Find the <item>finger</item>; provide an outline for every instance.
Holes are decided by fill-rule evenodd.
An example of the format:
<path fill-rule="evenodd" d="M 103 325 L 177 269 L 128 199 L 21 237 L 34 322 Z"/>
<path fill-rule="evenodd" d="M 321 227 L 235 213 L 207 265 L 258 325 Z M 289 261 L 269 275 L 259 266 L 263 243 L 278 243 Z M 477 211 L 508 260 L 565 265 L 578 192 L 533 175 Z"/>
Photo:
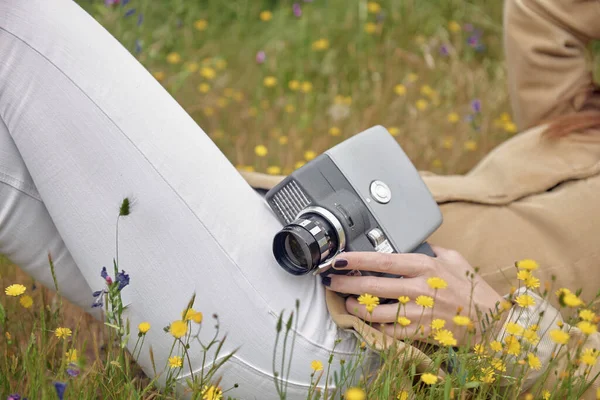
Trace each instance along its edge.
<path fill-rule="evenodd" d="M 408 253 L 399 254 L 395 253 L 363 252 L 347 252 L 339 255 L 334 259 L 333 268 L 339 270 L 361 270 L 393 274 L 408 277 L 413 277 L 425 274 L 435 269 L 437 265 L 435 259 L 424 254 Z"/>
<path fill-rule="evenodd" d="M 419 294 L 433 293 L 432 289 L 428 287 L 422 279 L 404 278 L 388 278 L 373 276 L 348 276 L 331 274 L 329 289 L 341 293 L 360 295 L 365 293 L 382 298 L 395 299 L 404 295 L 414 297 Z"/>
<path fill-rule="evenodd" d="M 462 261 L 466 262 L 466 261 L 460 252 L 453 250 L 433 245 L 430 245 L 432 249 L 436 255 L 438 259 L 449 260 Z"/>

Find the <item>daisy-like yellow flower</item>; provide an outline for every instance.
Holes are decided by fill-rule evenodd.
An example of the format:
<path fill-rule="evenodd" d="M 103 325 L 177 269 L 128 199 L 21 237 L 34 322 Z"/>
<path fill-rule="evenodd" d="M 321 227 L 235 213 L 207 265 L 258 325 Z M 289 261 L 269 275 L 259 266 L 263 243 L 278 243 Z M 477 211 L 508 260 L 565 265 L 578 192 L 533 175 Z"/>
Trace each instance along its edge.
<path fill-rule="evenodd" d="M 381 11 L 381 7 L 379 3 L 373 1 L 369 1 L 367 4 L 367 9 L 369 13 L 376 14 L 380 12 Z"/>
<path fill-rule="evenodd" d="M 485 346 L 481 344 L 476 344 L 474 347 L 474 353 L 480 355 L 485 355 L 486 353 Z"/>
<path fill-rule="evenodd" d="M 207 21 L 203 19 L 199 19 L 194 22 L 194 28 L 199 31 L 203 31 L 207 29 L 208 23 Z"/>
<path fill-rule="evenodd" d="M 446 329 L 441 329 L 436 331 L 434 335 L 434 339 L 444 346 L 456 346 L 457 342 L 455 338 L 454 337 L 452 332 Z"/>
<path fill-rule="evenodd" d="M 153 74 L 152 74 L 155 79 L 160 82 L 164 80 L 166 76 L 166 74 L 162 71 L 155 71 L 157 72 L 153 72 Z"/>
<path fill-rule="evenodd" d="M 397 400 L 407 400 L 409 399 L 409 395 L 407 391 L 405 390 L 403 390 L 399 392 L 397 396 Z"/>
<path fill-rule="evenodd" d="M 441 319 L 433 319 L 430 325 L 433 330 L 439 330 L 443 328 L 445 326 L 446 322 L 445 320 Z"/>
<path fill-rule="evenodd" d="M 447 287 L 447 282 L 441 278 L 437 277 L 431 277 L 427 279 L 427 284 L 433 289 L 443 289 Z"/>
<path fill-rule="evenodd" d="M 308 93 L 312 91 L 313 86 L 311 82 L 305 81 L 304 83 L 303 81 L 300 88 L 303 93 Z"/>
<path fill-rule="evenodd" d="M 456 325 L 463 326 L 467 326 L 471 324 L 472 323 L 471 319 L 467 316 L 463 316 L 457 315 L 453 317 L 453 321 Z"/>
<path fill-rule="evenodd" d="M 508 133 L 516 133 L 518 130 L 517 126 L 515 123 L 511 122 L 508 122 L 503 125 L 504 130 Z"/>
<path fill-rule="evenodd" d="M 404 327 L 410 325 L 411 321 L 411 320 L 403 316 L 399 316 L 397 320 L 398 324 Z"/>
<path fill-rule="evenodd" d="M 78 360 L 78 353 L 76 349 L 69 349 L 65 354 L 66 361 L 72 363 L 76 363 Z"/>
<path fill-rule="evenodd" d="M 542 364 L 539 358 L 535 355 L 531 353 L 527 353 L 527 360 L 529 367 L 535 370 L 540 370 L 542 366 Z"/>
<path fill-rule="evenodd" d="M 358 297 L 358 300 L 359 304 L 364 305 L 369 313 L 371 313 L 375 307 L 379 306 L 379 299 L 377 296 L 373 296 L 367 293 L 365 293 Z"/>
<path fill-rule="evenodd" d="M 186 322 L 182 321 L 178 320 L 180 321 L 176 321 L 172 322 L 169 328 L 169 333 L 176 338 L 180 338 L 184 336 L 187 332 L 188 328 Z"/>
<path fill-rule="evenodd" d="M 60 327 L 55 330 L 55 336 L 61 339 L 65 339 L 71 336 L 73 334 L 72 333 L 71 329 L 63 327 Z"/>
<path fill-rule="evenodd" d="M 17 297 L 22 295 L 26 291 L 26 287 L 24 285 L 20 284 L 12 284 L 5 288 L 5 294 L 9 296 Z"/>
<path fill-rule="evenodd" d="M 447 114 L 447 121 L 450 123 L 457 123 L 460 119 L 460 117 L 458 113 L 454 112 Z"/>
<path fill-rule="evenodd" d="M 330 135 L 336 137 L 341 135 L 341 130 L 337 127 L 331 127 L 328 132 L 329 134 Z"/>
<path fill-rule="evenodd" d="M 551 396 L 551 395 L 550 391 L 546 390 L 543 390 L 542 393 L 542 399 L 545 400 L 549 400 Z"/>
<path fill-rule="evenodd" d="M 273 15 L 271 11 L 265 10 L 260 13 L 259 16 L 262 21 L 266 22 L 271 20 Z"/>
<path fill-rule="evenodd" d="M 394 92 L 399 96 L 403 96 L 406 94 L 407 90 L 405 86 L 401 84 L 399 84 L 394 87 Z"/>
<path fill-rule="evenodd" d="M 184 321 L 188 321 L 190 320 L 198 324 L 202 323 L 203 317 L 203 316 L 202 312 L 197 311 L 191 308 L 186 311 L 183 319 Z"/>
<path fill-rule="evenodd" d="M 190 62 L 185 64 L 185 68 L 188 72 L 193 73 L 197 71 L 198 69 L 198 64 L 195 62 Z"/>
<path fill-rule="evenodd" d="M 579 311 L 579 316 L 582 320 L 591 322 L 592 321 L 596 318 L 596 316 L 594 312 L 590 310 L 586 309 Z"/>
<path fill-rule="evenodd" d="M 508 322 L 506 326 L 506 331 L 511 335 L 515 335 L 520 336 L 522 335 L 524 331 L 524 327 L 516 323 L 512 322 Z"/>
<path fill-rule="evenodd" d="M 494 382 L 496 378 L 495 375 L 496 375 L 495 371 L 491 368 L 489 367 L 481 368 L 483 374 L 484 375 L 480 378 L 483 383 L 490 383 L 490 384 Z"/>
<path fill-rule="evenodd" d="M 530 279 L 531 273 L 527 270 L 519 270 L 517 274 L 517 279 L 522 281 L 526 281 L 529 277 Z"/>
<path fill-rule="evenodd" d="M 539 279 L 533 276 L 530 276 L 529 278 L 525 280 L 525 286 L 530 289 L 534 289 L 540 287 L 540 283 Z"/>
<path fill-rule="evenodd" d="M 328 48 L 329 48 L 329 41 L 326 39 L 322 38 L 312 43 L 312 49 L 316 51 L 320 51 L 325 50 Z"/>
<path fill-rule="evenodd" d="M 446 149 L 452 149 L 454 146 L 454 138 L 449 136 L 445 137 L 444 137 L 442 141 L 442 147 Z"/>
<path fill-rule="evenodd" d="M 425 308 L 432 308 L 434 305 L 434 299 L 429 296 L 421 295 L 416 298 L 415 302 L 416 304 Z"/>
<path fill-rule="evenodd" d="M 321 361 L 317 360 L 313 360 L 311 363 L 311 366 L 312 370 L 316 372 L 319 371 L 323 370 L 323 365 Z"/>
<path fill-rule="evenodd" d="M 537 334 L 536 330 L 530 327 L 525 330 L 522 335 L 524 340 L 533 345 L 537 345 L 539 343 L 540 339 L 540 338 Z"/>
<path fill-rule="evenodd" d="M 23 307 L 27 309 L 33 306 L 33 300 L 31 296 L 27 295 L 24 295 L 20 297 L 19 302 L 21 305 Z"/>
<path fill-rule="evenodd" d="M 493 340 L 495 341 L 490 342 L 489 347 L 490 345 L 491 350 L 495 351 L 496 352 L 500 352 L 502 349 L 502 345 L 499 341 Z"/>
<path fill-rule="evenodd" d="M 200 75 L 206 79 L 211 80 L 215 78 L 216 76 L 216 72 L 213 68 L 209 67 L 202 67 L 200 71 Z"/>
<path fill-rule="evenodd" d="M 300 82 L 296 80 L 292 80 L 288 82 L 288 87 L 293 91 L 297 91 L 300 87 Z"/>
<path fill-rule="evenodd" d="M 366 395 L 365 391 L 361 388 L 357 387 L 352 387 L 345 391 L 344 396 L 343 395 L 344 400 L 366 400 Z"/>
<path fill-rule="evenodd" d="M 168 361 L 171 368 L 179 368 L 183 366 L 183 362 L 182 357 L 178 356 L 171 356 L 173 357 L 169 357 Z"/>
<path fill-rule="evenodd" d="M 263 145 L 257 145 L 255 148 L 255 154 L 259 157 L 265 157 L 268 153 L 268 149 Z"/>
<path fill-rule="evenodd" d="M 205 83 L 202 83 L 198 85 L 197 90 L 201 93 L 207 93 L 209 92 L 211 88 L 209 84 Z"/>
<path fill-rule="evenodd" d="M 202 396 L 202 400 L 221 400 L 222 398 L 222 389 L 216 386 L 212 385 L 210 387 L 206 386 L 204 386 L 204 387 L 201 394 Z"/>
<path fill-rule="evenodd" d="M 494 359 L 490 360 L 490 364 L 494 369 L 495 370 L 501 372 L 506 372 L 506 367 L 505 363 L 502 359 L 498 358 L 492 358 Z"/>
<path fill-rule="evenodd" d="M 465 150 L 470 151 L 476 151 L 478 146 L 476 141 L 472 140 L 467 140 L 464 144 L 464 146 Z"/>
<path fill-rule="evenodd" d="M 210 117 L 210 116 L 214 115 L 214 108 L 210 107 L 205 107 L 203 110 L 203 111 L 205 115 Z"/>
<path fill-rule="evenodd" d="M 273 87 L 277 85 L 277 78 L 276 78 L 272 76 L 268 76 L 264 78 L 263 83 L 265 87 L 269 87 L 269 88 Z"/>
<path fill-rule="evenodd" d="M 597 326 L 594 324 L 588 321 L 580 321 L 577 325 L 577 326 L 584 334 L 589 335 L 590 335 L 597 332 Z"/>
<path fill-rule="evenodd" d="M 316 157 L 317 153 L 311 150 L 309 150 L 304 153 L 304 158 L 308 161 L 312 160 Z"/>
<path fill-rule="evenodd" d="M 436 375 L 429 373 L 425 373 L 421 375 L 421 381 L 428 385 L 432 385 L 436 383 L 438 381 L 438 377 Z"/>
<path fill-rule="evenodd" d="M 521 307 L 525 307 L 524 308 L 535 305 L 535 301 L 533 297 L 527 294 L 521 294 L 515 298 L 515 302 Z"/>
<path fill-rule="evenodd" d="M 143 335 L 147 333 L 150 330 L 151 326 L 149 322 L 144 322 L 146 321 L 142 322 L 138 325 L 138 329 L 139 333 Z"/>
<path fill-rule="evenodd" d="M 552 341 L 558 344 L 564 345 L 568 343 L 570 336 L 568 332 L 563 331 L 559 329 L 556 329 L 549 332 Z"/>
<path fill-rule="evenodd" d="M 429 104 L 427 100 L 423 99 L 419 99 L 415 104 L 416 108 L 420 111 L 423 111 L 427 109 Z"/>
<path fill-rule="evenodd" d="M 525 259 L 518 261 L 516 264 L 518 269 L 521 269 L 530 271 L 535 270 L 539 268 L 539 266 L 537 262 L 531 259 Z"/>
<path fill-rule="evenodd" d="M 368 34 L 372 34 L 376 32 L 377 30 L 377 24 L 376 24 L 372 22 L 367 22 L 364 27 L 364 31 Z"/>
<path fill-rule="evenodd" d="M 397 136 L 399 133 L 399 128 L 395 127 L 390 127 L 387 129 L 389 133 L 393 136 Z"/>
<path fill-rule="evenodd" d="M 514 355 L 519 355 L 521 351 L 521 345 L 516 336 L 510 335 L 505 338 L 506 350 L 507 354 Z"/>
<path fill-rule="evenodd" d="M 289 138 L 286 136 L 282 136 L 278 138 L 278 141 L 280 145 L 285 145 L 289 142 Z"/>
<path fill-rule="evenodd" d="M 268 166 L 266 170 L 267 174 L 272 175 L 280 175 L 281 173 L 281 168 L 278 166 Z"/>
<path fill-rule="evenodd" d="M 410 300 L 411 299 L 407 296 L 400 296 L 398 299 L 399 303 L 403 304 L 407 304 Z"/>
<path fill-rule="evenodd" d="M 456 33 L 460 31 L 461 29 L 461 27 L 459 23 L 455 21 L 450 21 L 448 25 L 448 28 L 450 32 Z"/>
<path fill-rule="evenodd" d="M 583 301 L 576 295 L 573 293 L 567 293 L 562 297 L 562 301 L 566 306 L 571 307 L 578 307 L 582 305 L 583 305 Z"/>
<path fill-rule="evenodd" d="M 172 52 L 167 55 L 166 60 L 169 64 L 177 64 L 181 62 L 181 57 L 179 53 L 176 52 Z"/>
<path fill-rule="evenodd" d="M 597 350 L 591 348 L 587 348 L 582 351 L 580 359 L 581 362 L 587 365 L 592 366 L 596 364 L 599 353 Z"/>

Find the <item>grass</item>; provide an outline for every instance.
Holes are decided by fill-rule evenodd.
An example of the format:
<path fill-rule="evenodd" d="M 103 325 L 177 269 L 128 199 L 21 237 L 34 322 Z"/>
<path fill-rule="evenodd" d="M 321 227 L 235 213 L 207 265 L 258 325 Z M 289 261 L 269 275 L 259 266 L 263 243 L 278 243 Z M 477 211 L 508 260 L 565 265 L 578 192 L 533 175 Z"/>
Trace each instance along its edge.
<path fill-rule="evenodd" d="M 517 132 L 509 111 L 502 43 L 502 2 L 494 0 L 383 0 L 374 4 L 361 0 L 329 0 L 299 1 L 302 16 L 294 15 L 293 2 L 272 0 L 186 1 L 132 0 L 107 7 L 103 1 L 77 1 L 104 26 L 159 80 L 238 168 L 285 175 L 337 143 L 373 125 L 383 125 L 395 136 L 417 168 L 442 173 L 465 173 L 491 149 Z M 139 345 L 131 355 L 121 344 L 139 331 L 121 318 L 119 289 L 108 283 L 105 303 L 110 325 L 103 325 L 47 288 L 38 286 L 7 259 L 0 262 L 0 285 L 4 288 L 17 282 L 26 286 L 26 294 L 14 298 L 0 293 L 0 354 L 0 394 L 18 393 L 30 398 L 56 398 L 56 382 L 68 383 L 64 398 L 90 399 L 173 398 L 174 388 L 170 379 L 163 393 L 136 368 L 135 359 L 140 351 L 150 351 L 139 332 Z M 514 392 L 501 389 L 502 367 L 510 356 L 505 347 L 502 358 L 489 356 L 491 339 L 482 342 L 486 355 L 465 347 L 452 350 L 444 345 L 429 350 L 436 366 L 451 361 L 463 366 L 431 386 L 419 380 L 415 365 L 395 355 L 393 349 L 382 354 L 383 366 L 369 382 L 348 382 L 348 386 L 361 387 L 355 394 L 359 400 L 363 389 L 370 399 L 402 398 L 404 391 L 414 390 L 417 398 L 509 398 Z M 582 384 L 574 373 L 577 363 L 570 359 L 565 374 L 549 394 L 536 387 L 530 394 L 536 398 L 576 398 Z M 173 337 L 175 364 L 186 362 L 185 345 L 195 341 L 191 330 L 199 325 L 190 317 L 183 337 Z M 216 383 L 210 374 L 191 383 L 198 398 L 211 398 L 205 389 Z M 522 385 L 528 363 L 524 362 L 522 373 L 507 378 L 515 391 Z M 294 321 L 289 317 L 273 328 L 286 338 Z M 328 365 L 326 361 L 323 370 L 316 364 L 313 380 L 324 382 Z M 55 335 L 60 327 L 72 328 L 71 336 L 61 339 Z M 284 397 L 284 385 L 274 385 L 272 397 Z M 172 377 L 180 367 L 155 366 Z M 30 295 L 34 303 L 25 309 L 22 298 Z M 523 356 L 535 350 L 523 343 Z M 314 390 L 308 397 L 315 398 L 320 391 Z M 547 287 L 539 294 L 552 295 Z M 183 314 L 191 305 L 182 305 Z"/>

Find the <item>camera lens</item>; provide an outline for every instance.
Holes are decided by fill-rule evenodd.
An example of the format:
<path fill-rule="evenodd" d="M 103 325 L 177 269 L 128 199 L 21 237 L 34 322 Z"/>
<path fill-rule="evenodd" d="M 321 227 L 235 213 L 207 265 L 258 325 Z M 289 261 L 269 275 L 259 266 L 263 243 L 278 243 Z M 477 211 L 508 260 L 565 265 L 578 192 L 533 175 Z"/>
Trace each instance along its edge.
<path fill-rule="evenodd" d="M 287 225 L 279 232 L 275 235 L 273 245 L 273 251 L 276 259 L 280 266 L 290 273 L 296 275 L 303 275 L 308 273 L 316 268 L 330 256 L 337 252 L 339 241 L 337 231 L 329 221 L 320 215 L 312 213 L 307 213 L 291 223 Z"/>

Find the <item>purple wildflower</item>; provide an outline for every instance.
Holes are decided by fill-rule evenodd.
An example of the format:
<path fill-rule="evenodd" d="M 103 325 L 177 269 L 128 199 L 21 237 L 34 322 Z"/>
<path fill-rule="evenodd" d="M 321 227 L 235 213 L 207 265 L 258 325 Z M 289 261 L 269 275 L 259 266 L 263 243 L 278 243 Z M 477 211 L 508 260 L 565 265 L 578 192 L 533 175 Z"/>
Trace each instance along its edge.
<path fill-rule="evenodd" d="M 140 12 L 138 15 L 138 17 L 137 26 L 141 26 L 144 20 L 144 14 Z"/>
<path fill-rule="evenodd" d="M 80 371 L 77 364 L 75 363 L 69 363 L 69 365 L 67 369 L 66 370 L 67 374 L 72 377 L 76 377 L 79 375 Z"/>
<path fill-rule="evenodd" d="M 21 400 L 21 396 L 18 394 L 12 394 L 8 396 L 7 400 Z"/>
<path fill-rule="evenodd" d="M 124 15 L 124 17 L 129 17 L 133 15 L 134 13 L 135 15 L 136 9 L 134 8 L 130 8 L 132 9 L 127 10 Z"/>
<path fill-rule="evenodd" d="M 59 400 L 63 400 L 64 399 L 64 395 L 66 388 L 67 384 L 62 382 L 55 382 L 54 385 Z"/>
<path fill-rule="evenodd" d="M 480 113 L 481 111 L 481 101 L 478 99 L 476 99 L 472 101 L 471 106 L 474 112 L 476 113 Z"/>
<path fill-rule="evenodd" d="M 105 6 L 109 7 L 110 6 L 117 5 L 119 4 L 119 0 L 105 0 Z"/>
<path fill-rule="evenodd" d="M 106 280 L 106 279 L 110 278 L 108 277 L 107 268 L 105 267 L 103 267 L 101 271 L 101 277 Z"/>
<path fill-rule="evenodd" d="M 122 3 L 123 6 L 127 5 L 130 1 L 131 0 L 123 0 Z"/>
<path fill-rule="evenodd" d="M 265 52 L 261 50 L 256 55 L 256 61 L 258 64 L 262 64 L 266 59 L 266 54 Z"/>
<path fill-rule="evenodd" d="M 479 36 L 475 35 L 472 35 L 468 37 L 467 41 L 468 45 L 472 47 L 476 47 L 479 43 Z"/>
<path fill-rule="evenodd" d="M 299 18 L 300 17 L 302 16 L 302 12 L 301 7 L 299 3 L 294 3 L 293 6 L 293 12 L 295 16 Z"/>
<path fill-rule="evenodd" d="M 444 56 L 448 56 L 449 54 L 449 50 L 447 46 L 448 45 L 441 45 L 439 50 L 441 55 Z"/>
<path fill-rule="evenodd" d="M 100 290 L 102 291 L 97 291 L 93 292 L 93 296 L 95 299 L 91 307 L 94 308 L 98 308 L 103 306 L 103 300 L 104 296 L 107 292 L 104 290 Z"/>
<path fill-rule="evenodd" d="M 130 280 L 130 279 L 129 275 L 125 273 L 126 272 L 122 270 L 121 272 L 117 274 L 116 279 L 117 284 L 118 282 L 118 291 L 120 291 L 129 284 Z"/>

